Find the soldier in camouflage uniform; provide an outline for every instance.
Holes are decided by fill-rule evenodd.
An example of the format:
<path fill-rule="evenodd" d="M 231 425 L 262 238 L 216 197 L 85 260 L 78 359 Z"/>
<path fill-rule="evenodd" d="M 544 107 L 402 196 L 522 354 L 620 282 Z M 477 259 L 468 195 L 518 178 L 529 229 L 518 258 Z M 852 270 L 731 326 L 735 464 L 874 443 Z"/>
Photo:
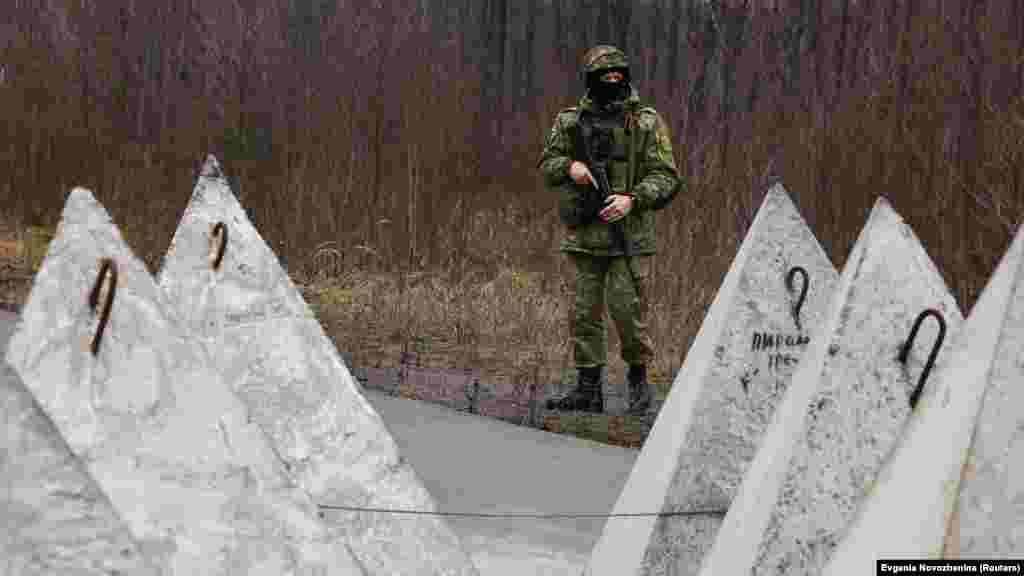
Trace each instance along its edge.
<path fill-rule="evenodd" d="M 636 90 L 631 86 L 626 54 L 613 46 L 592 47 L 584 56 L 583 69 L 587 92 L 576 106 L 560 111 L 547 137 L 539 163 L 546 185 L 559 193 L 560 216 L 568 229 L 560 248 L 575 262 L 574 357 L 578 375 L 577 386 L 568 395 L 547 400 L 547 409 L 603 412 L 600 372 L 606 363 L 607 347 L 604 314 L 606 301 L 622 343 L 621 357 L 628 365 L 629 413 L 646 413 L 654 396 L 647 379 L 647 368 L 654 354 L 647 327 L 650 257 L 655 251 L 655 212 L 666 207 L 683 185 L 673 156 L 667 125 L 653 108 L 641 106 Z M 606 197 L 599 192 L 598 181 L 606 182 L 610 189 Z"/>

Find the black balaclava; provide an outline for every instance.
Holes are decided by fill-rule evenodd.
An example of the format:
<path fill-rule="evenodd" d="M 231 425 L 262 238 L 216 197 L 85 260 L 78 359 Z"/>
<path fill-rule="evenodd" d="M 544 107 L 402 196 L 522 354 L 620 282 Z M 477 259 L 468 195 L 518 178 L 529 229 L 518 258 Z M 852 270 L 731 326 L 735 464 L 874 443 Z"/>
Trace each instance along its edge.
<path fill-rule="evenodd" d="M 605 107 L 611 104 L 619 104 L 625 101 L 629 96 L 631 91 L 628 68 L 613 68 L 595 71 L 588 74 L 587 81 L 588 90 L 592 98 L 599 107 Z M 615 82 L 610 82 L 602 81 L 599 77 L 611 71 L 617 71 L 623 74 L 622 80 Z"/>

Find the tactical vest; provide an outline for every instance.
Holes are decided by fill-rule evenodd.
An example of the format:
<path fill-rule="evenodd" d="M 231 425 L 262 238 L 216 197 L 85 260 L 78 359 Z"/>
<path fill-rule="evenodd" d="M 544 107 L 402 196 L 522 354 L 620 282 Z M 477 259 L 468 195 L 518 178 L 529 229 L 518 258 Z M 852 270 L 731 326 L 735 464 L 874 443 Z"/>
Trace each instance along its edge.
<path fill-rule="evenodd" d="M 642 143 L 646 141 L 646 132 L 639 127 L 638 122 L 634 121 L 630 131 L 625 128 L 625 114 L 599 115 L 578 111 L 577 120 L 582 131 L 583 141 L 589 144 L 592 161 L 605 163 L 609 182 L 613 193 L 624 194 L 630 192 L 636 180 L 636 156 L 631 152 L 635 149 L 643 150 Z"/>

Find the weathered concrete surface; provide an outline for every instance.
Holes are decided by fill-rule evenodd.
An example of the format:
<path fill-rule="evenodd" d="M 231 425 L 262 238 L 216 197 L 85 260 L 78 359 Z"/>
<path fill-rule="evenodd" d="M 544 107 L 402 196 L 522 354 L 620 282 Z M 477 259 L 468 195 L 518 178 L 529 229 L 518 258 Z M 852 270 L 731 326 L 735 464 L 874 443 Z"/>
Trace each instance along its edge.
<path fill-rule="evenodd" d="M 15 576 L 34 574 L 91 575 L 135 574 L 154 575 L 162 573 L 142 552 L 125 524 L 83 465 L 71 452 L 57 430 L 41 410 L 12 368 L 4 361 L 0 360 L 0 471 L 0 574 Z M 9 332 L 13 330 L 15 314 L 0 310 L 0 353 L 5 351 Z"/>
<path fill-rule="evenodd" d="M 403 459 L 379 415 L 363 396 L 341 358 L 271 250 L 258 233 L 231 192 L 215 158 L 209 156 L 163 262 L 158 281 L 168 299 L 210 351 L 227 383 L 246 403 L 255 422 L 268 434 L 292 477 L 318 504 L 428 511 L 436 510 L 435 503 L 410 465 Z M 478 574 L 460 542 L 441 517 L 424 515 L 397 515 L 368 512 L 332 512 L 333 525 L 344 531 L 357 556 L 372 574 Z M 212 229 L 221 221 L 227 226 L 227 242 L 221 265 L 214 271 L 210 262 Z"/>
<path fill-rule="evenodd" d="M 818 575 L 855 512 L 855 508 L 901 434 L 909 413 L 909 398 L 939 331 L 930 319 L 921 328 L 905 368 L 896 358 L 917 315 L 929 307 L 941 311 L 948 329 L 937 359 L 938 369 L 948 360 L 949 350 L 963 317 L 940 275 L 911 230 L 884 199 L 878 199 L 846 263 L 825 324 L 815 337 L 775 415 L 709 554 L 705 558 L 700 574 Z"/>
<path fill-rule="evenodd" d="M 781 185 L 770 188 L 712 304 L 613 511 L 619 513 L 718 510 L 718 515 L 621 518 L 609 519 L 590 559 L 585 575 L 695 574 L 710 546 L 774 410 L 810 337 L 811 328 L 821 323 L 839 275 Z M 787 274 L 797 265 L 807 271 L 808 290 L 796 323 L 793 312 L 805 280 L 800 274 L 793 278 L 793 292 L 786 289 Z"/>
<path fill-rule="evenodd" d="M 640 451 L 511 424 L 494 418 L 450 410 L 436 404 L 390 396 L 375 390 L 367 390 L 366 396 L 382 416 L 404 456 L 408 458 L 442 510 L 485 514 L 605 514 L 610 512 Z M 448 519 L 483 576 L 509 574 L 562 576 L 580 573 L 606 521 L 602 517 L 505 518 L 456 516 Z M 328 512 L 328 520 L 334 519 L 334 512 Z"/>
<path fill-rule="evenodd" d="M 239 400 L 213 370 L 201 346 L 185 334 L 144 265 L 130 251 L 107 214 L 88 191 L 75 188 L 68 197 L 58 231 L 37 274 L 18 328 L 8 346 L 7 359 L 77 456 L 83 462 L 142 546 L 165 557 L 173 574 L 289 574 L 300 573 L 364 574 L 345 543 L 328 533 L 313 502 L 286 480 L 281 464 Z M 97 324 L 86 298 L 98 272 L 100 258 L 113 258 L 118 271 L 109 324 L 95 358 L 88 348 Z"/>
<path fill-rule="evenodd" d="M 999 334 L 999 340 L 990 370 L 983 402 L 975 427 L 975 431 L 963 472 L 956 519 L 951 522 L 950 533 L 945 552 L 946 557 L 979 558 L 1024 558 L 1024 263 L 1023 230 L 1018 229 L 1012 252 L 1017 270 L 1010 298 Z"/>
<path fill-rule="evenodd" d="M 981 402 L 988 387 L 988 378 L 1000 337 L 1007 332 L 1001 329 L 1015 285 L 1019 283 L 1024 245 L 1024 234 L 1018 233 L 956 337 L 948 362 L 931 377 L 907 425 L 906 431 L 859 508 L 856 517 L 837 548 L 824 573 L 837 576 L 872 572 L 877 558 L 942 558 L 946 528 L 955 509 L 962 470 L 975 429 Z M 1011 423 L 1021 420 L 1021 411 L 1004 410 L 998 418 Z M 1008 556 L 1012 549 L 986 551 L 982 556 L 992 558 Z M 1013 523 L 999 527 L 1000 535 L 1012 534 Z M 1024 552 L 1024 548 L 1018 547 L 1016 554 Z"/>
<path fill-rule="evenodd" d="M 382 417 L 403 455 L 407 457 L 442 510 L 471 512 L 604 513 L 610 512 L 640 451 L 510 424 L 496 419 L 450 410 L 440 405 L 397 397 L 370 388 L 365 395 Z M 605 519 L 598 517 L 568 518 L 484 518 L 458 516 L 447 518 L 454 531 L 460 536 L 482 575 L 518 574 L 544 576 L 578 574 L 600 534 Z M 0 312 L 0 351 L 4 350 L 15 319 Z M 326 522 L 333 522 L 333 514 L 328 510 Z"/>

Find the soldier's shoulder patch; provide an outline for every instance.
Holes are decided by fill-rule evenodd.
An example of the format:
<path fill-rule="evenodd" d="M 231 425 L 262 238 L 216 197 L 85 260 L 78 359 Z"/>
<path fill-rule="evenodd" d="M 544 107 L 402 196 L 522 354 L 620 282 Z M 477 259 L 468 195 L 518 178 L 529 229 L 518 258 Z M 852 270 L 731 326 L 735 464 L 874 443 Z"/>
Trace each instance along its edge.
<path fill-rule="evenodd" d="M 656 156 L 664 163 L 670 165 L 675 166 L 674 156 L 672 150 L 672 140 L 668 124 L 658 116 L 654 128 L 654 137 Z"/>
<path fill-rule="evenodd" d="M 642 126 L 643 126 L 649 129 L 654 129 L 655 125 L 660 117 L 655 109 L 646 105 L 638 110 L 638 118 Z"/>
<path fill-rule="evenodd" d="M 668 123 L 663 120 L 658 116 L 655 125 L 655 132 L 659 142 L 666 144 L 671 142 L 671 138 Z"/>

